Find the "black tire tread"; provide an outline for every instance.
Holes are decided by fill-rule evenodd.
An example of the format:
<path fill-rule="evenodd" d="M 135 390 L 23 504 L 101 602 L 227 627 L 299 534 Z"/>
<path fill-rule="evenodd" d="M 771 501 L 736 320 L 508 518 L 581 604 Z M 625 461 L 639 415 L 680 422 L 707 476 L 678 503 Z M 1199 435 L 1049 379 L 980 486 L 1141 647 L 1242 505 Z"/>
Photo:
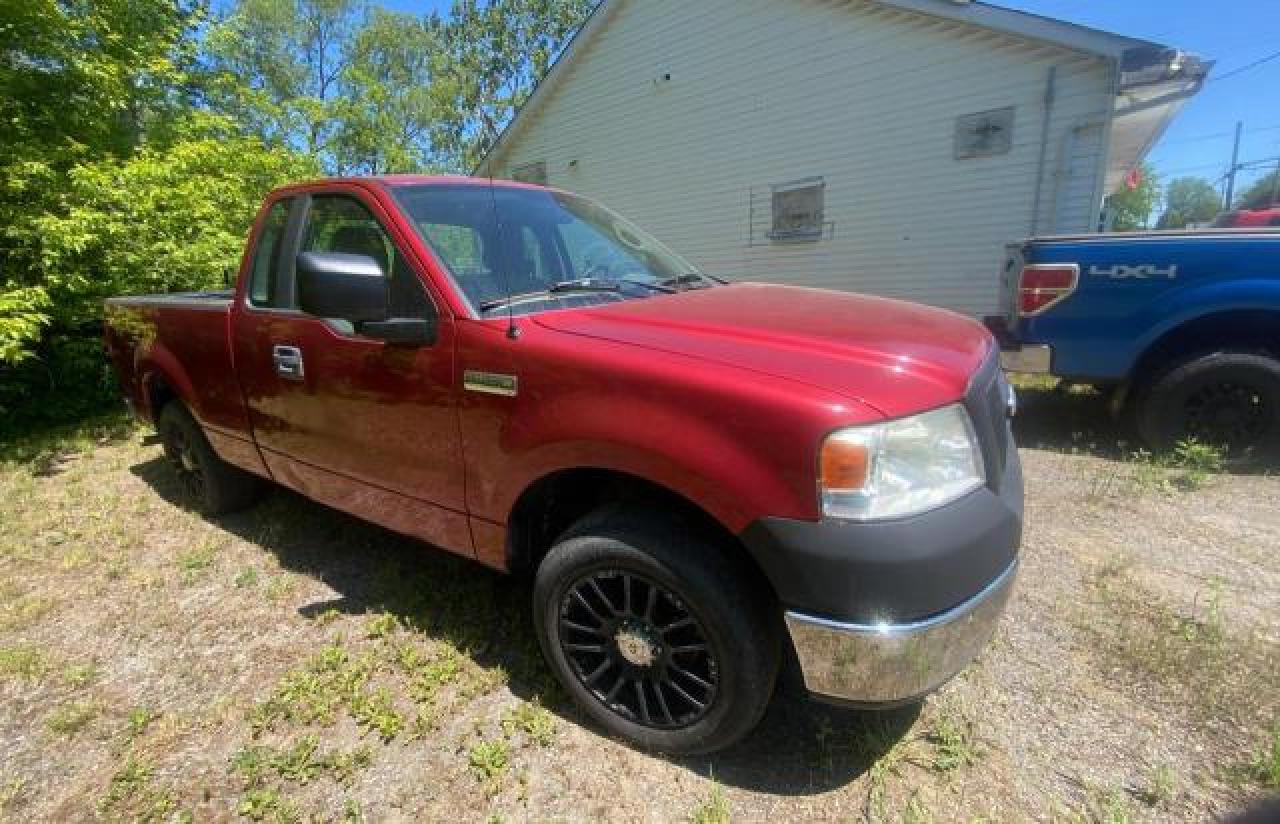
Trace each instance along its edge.
<path fill-rule="evenodd" d="M 212 448 L 199 425 L 184 404 L 177 400 L 168 402 L 162 409 L 157 419 L 157 427 L 163 439 L 169 427 L 181 427 L 197 453 L 204 475 L 204 494 L 194 502 L 201 513 L 212 516 L 222 515 L 247 508 L 259 500 L 262 489 L 262 481 L 256 476 L 231 465 L 222 460 Z"/>
<path fill-rule="evenodd" d="M 557 541 L 538 568 L 534 591 L 534 612 L 538 637 L 549 662 L 573 698 L 610 732 L 649 750 L 685 755 L 702 754 L 725 748 L 744 737 L 758 724 L 772 698 L 781 659 L 781 621 L 770 594 L 725 548 L 714 546 L 713 539 L 668 513 L 646 508 L 604 507 L 576 522 Z M 675 730 L 657 730 L 628 722 L 603 706 L 580 685 L 560 657 L 547 624 L 556 611 L 556 584 L 575 569 L 606 557 L 620 559 L 625 563 L 652 564 L 680 587 L 681 595 L 713 626 L 708 629 L 729 643 L 724 705 L 689 727 Z"/>

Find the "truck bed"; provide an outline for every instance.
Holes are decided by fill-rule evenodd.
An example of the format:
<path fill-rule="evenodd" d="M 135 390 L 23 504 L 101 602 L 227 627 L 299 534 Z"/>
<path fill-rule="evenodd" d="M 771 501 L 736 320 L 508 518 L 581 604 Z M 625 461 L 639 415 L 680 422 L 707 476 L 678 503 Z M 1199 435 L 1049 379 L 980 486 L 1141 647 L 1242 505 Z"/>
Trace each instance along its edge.
<path fill-rule="evenodd" d="M 151 420 L 156 412 L 156 400 L 163 395 L 175 395 L 184 399 L 191 411 L 206 428 L 248 438 L 248 421 L 230 355 L 230 322 L 233 292 L 220 290 L 109 298 L 105 303 L 105 345 L 130 404 L 141 417 Z M 160 386 L 153 377 L 163 373 L 182 385 Z M 151 367 L 159 365 L 167 368 L 160 370 Z"/>
<path fill-rule="evenodd" d="M 229 308 L 234 295 L 232 290 L 212 290 L 146 295 L 114 297 L 106 300 L 107 306 L 128 306 L 139 307 L 146 306 L 206 309 L 224 309 Z"/>

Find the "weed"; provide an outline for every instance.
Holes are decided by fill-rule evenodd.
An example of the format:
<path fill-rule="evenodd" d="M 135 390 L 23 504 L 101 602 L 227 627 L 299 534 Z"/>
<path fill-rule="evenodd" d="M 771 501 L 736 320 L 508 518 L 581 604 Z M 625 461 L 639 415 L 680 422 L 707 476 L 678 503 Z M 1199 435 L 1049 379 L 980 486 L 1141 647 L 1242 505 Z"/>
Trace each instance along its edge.
<path fill-rule="evenodd" d="M 256 568 L 249 566 L 240 571 L 234 579 L 234 585 L 238 588 L 244 589 L 254 587 L 257 583 L 259 578 L 259 574 Z"/>
<path fill-rule="evenodd" d="M 1253 637 L 1232 635 L 1224 617 L 1222 584 L 1215 581 L 1203 606 L 1189 613 L 1173 609 L 1136 582 L 1124 569 L 1103 569 L 1093 577 L 1093 587 L 1101 602 L 1106 619 L 1085 618 L 1082 627 L 1100 641 L 1088 649 L 1109 658 L 1106 667 L 1122 666 L 1154 688 L 1177 696 L 1177 701 L 1201 716 L 1241 720 L 1248 718 L 1280 690 L 1280 646 Z"/>
<path fill-rule="evenodd" d="M 176 806 L 171 792 L 156 789 L 152 784 L 153 766 L 130 753 L 125 763 L 112 777 L 107 793 L 99 802 L 98 809 L 101 814 L 139 822 L 158 822 L 166 819 Z"/>
<path fill-rule="evenodd" d="M 155 712 L 143 707 L 132 709 L 128 717 L 127 736 L 130 742 L 142 735 L 153 721 L 159 716 Z"/>
<path fill-rule="evenodd" d="M 1280 720 L 1273 725 L 1269 740 L 1260 751 L 1256 752 L 1251 760 L 1247 763 L 1236 766 L 1230 772 L 1235 779 L 1253 783 L 1270 790 L 1280 790 Z"/>
<path fill-rule="evenodd" d="M 554 716 L 536 701 L 523 703 L 505 713 L 500 723 L 505 734 L 509 737 L 520 731 L 532 742 L 543 747 L 548 747 L 553 743 L 556 732 Z"/>
<path fill-rule="evenodd" d="M 31 626 L 52 611 L 56 603 L 52 598 L 28 597 L 26 598 L 17 598 L 0 609 L 0 631 L 10 631 L 24 629 Z"/>
<path fill-rule="evenodd" d="M 190 584 L 199 578 L 201 574 L 211 567 L 215 560 L 217 549 L 216 543 L 210 541 L 196 548 L 178 555 L 178 565 L 183 574 L 184 583 Z"/>
<path fill-rule="evenodd" d="M 471 748 L 468 755 L 469 766 L 479 781 L 492 782 L 503 774 L 508 767 L 510 758 L 509 750 L 505 741 L 498 739 L 486 741 L 482 741 Z"/>
<path fill-rule="evenodd" d="M 1161 764 L 1152 768 L 1149 772 L 1144 786 L 1135 792 L 1135 796 L 1141 801 L 1149 806 L 1158 806 L 1171 802 L 1176 795 L 1176 774 L 1172 767 L 1166 764 Z"/>
<path fill-rule="evenodd" d="M 5 780 L 0 786 L 0 814 L 17 807 L 24 798 L 27 783 L 21 779 Z"/>
<path fill-rule="evenodd" d="M 33 646 L 17 646 L 15 647 L 0 647 L 0 675 L 20 677 L 29 680 L 38 680 L 45 674 L 48 669 L 47 658 L 43 651 Z"/>
<path fill-rule="evenodd" d="M 1184 479 L 1186 484 L 1193 488 L 1197 488 L 1205 483 L 1210 475 L 1221 472 L 1225 464 L 1225 451 L 1219 446 L 1204 443 L 1192 438 L 1179 441 L 1175 446 L 1172 456 L 1173 465 L 1185 471 Z"/>
<path fill-rule="evenodd" d="M 728 824 L 731 820 L 731 811 L 730 806 L 721 786 L 713 780 L 712 786 L 708 797 L 696 807 L 689 817 L 690 824 Z"/>
<path fill-rule="evenodd" d="M 362 692 L 354 695 L 350 702 L 351 715 L 358 723 L 375 732 L 386 742 L 393 740 L 402 730 L 404 725 L 404 717 L 395 709 L 390 692 L 383 687 L 370 694 Z"/>
<path fill-rule="evenodd" d="M 369 655 L 353 660 L 341 646 L 333 645 L 325 648 L 303 668 L 291 671 L 282 678 L 270 699 L 251 710 L 250 720 L 255 735 L 273 727 L 280 720 L 329 724 L 334 722 L 338 709 L 353 706 L 373 673 L 374 661 Z"/>
<path fill-rule="evenodd" d="M 65 667 L 62 673 L 63 681 L 68 685 L 75 688 L 82 688 L 93 682 L 98 676 L 98 667 L 93 663 L 73 665 Z"/>
<path fill-rule="evenodd" d="M 344 824 L 364 824 L 365 820 L 361 806 L 359 802 L 353 799 L 347 799 L 344 804 L 341 820 Z"/>
<path fill-rule="evenodd" d="M 388 613 L 382 613 L 369 621 L 366 632 L 368 638 L 373 639 L 380 639 L 390 637 L 399 627 L 399 623 L 395 615 Z"/>
<path fill-rule="evenodd" d="M 46 724 L 49 730 L 53 733 L 70 737 L 76 734 L 82 730 L 100 714 L 100 708 L 95 702 L 79 702 L 64 705 L 55 710 L 48 718 Z"/>
<path fill-rule="evenodd" d="M 258 789 L 247 792 L 242 798 L 237 810 L 239 815 L 256 822 L 269 821 L 279 824 L 291 824 L 302 821 L 302 816 L 295 804 L 281 796 L 277 791 L 269 789 Z"/>
<path fill-rule="evenodd" d="M 902 819 L 905 824 L 933 824 L 934 816 L 921 797 L 919 791 L 915 791 L 911 796 L 903 813 Z"/>
<path fill-rule="evenodd" d="M 1096 801 L 1096 820 L 1101 824 L 1130 824 L 1132 816 L 1125 794 L 1120 789 L 1112 789 L 1104 793 L 1100 793 Z"/>
<path fill-rule="evenodd" d="M 936 747 L 933 762 L 934 769 L 944 773 L 975 764 L 980 756 L 974 739 L 973 724 L 967 719 L 951 712 L 943 712 L 936 720 L 927 739 Z"/>

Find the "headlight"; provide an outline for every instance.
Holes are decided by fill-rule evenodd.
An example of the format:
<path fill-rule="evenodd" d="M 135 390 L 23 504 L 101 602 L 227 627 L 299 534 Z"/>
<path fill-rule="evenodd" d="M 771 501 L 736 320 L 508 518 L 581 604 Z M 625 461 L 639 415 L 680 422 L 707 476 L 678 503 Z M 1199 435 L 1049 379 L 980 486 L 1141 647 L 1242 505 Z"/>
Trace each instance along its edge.
<path fill-rule="evenodd" d="M 827 437 L 822 446 L 819 463 L 819 487 L 824 516 L 868 521 L 908 515 L 931 509 L 961 497 L 986 482 L 983 461 L 970 418 L 962 406 L 955 404 L 928 412 L 888 422 L 839 430 Z"/>

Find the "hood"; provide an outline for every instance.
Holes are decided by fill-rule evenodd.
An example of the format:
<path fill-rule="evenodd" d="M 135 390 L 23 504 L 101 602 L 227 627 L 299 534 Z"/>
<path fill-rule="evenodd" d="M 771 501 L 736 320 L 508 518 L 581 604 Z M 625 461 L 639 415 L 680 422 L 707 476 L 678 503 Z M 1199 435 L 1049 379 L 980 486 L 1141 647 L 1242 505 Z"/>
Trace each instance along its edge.
<path fill-rule="evenodd" d="M 971 378 L 993 346 L 991 336 L 982 325 L 952 312 L 889 299 L 799 287 L 744 283 L 535 316 L 536 322 L 551 329 L 698 358 L 823 388 L 862 402 L 889 417 L 907 415 L 962 399 Z"/>

